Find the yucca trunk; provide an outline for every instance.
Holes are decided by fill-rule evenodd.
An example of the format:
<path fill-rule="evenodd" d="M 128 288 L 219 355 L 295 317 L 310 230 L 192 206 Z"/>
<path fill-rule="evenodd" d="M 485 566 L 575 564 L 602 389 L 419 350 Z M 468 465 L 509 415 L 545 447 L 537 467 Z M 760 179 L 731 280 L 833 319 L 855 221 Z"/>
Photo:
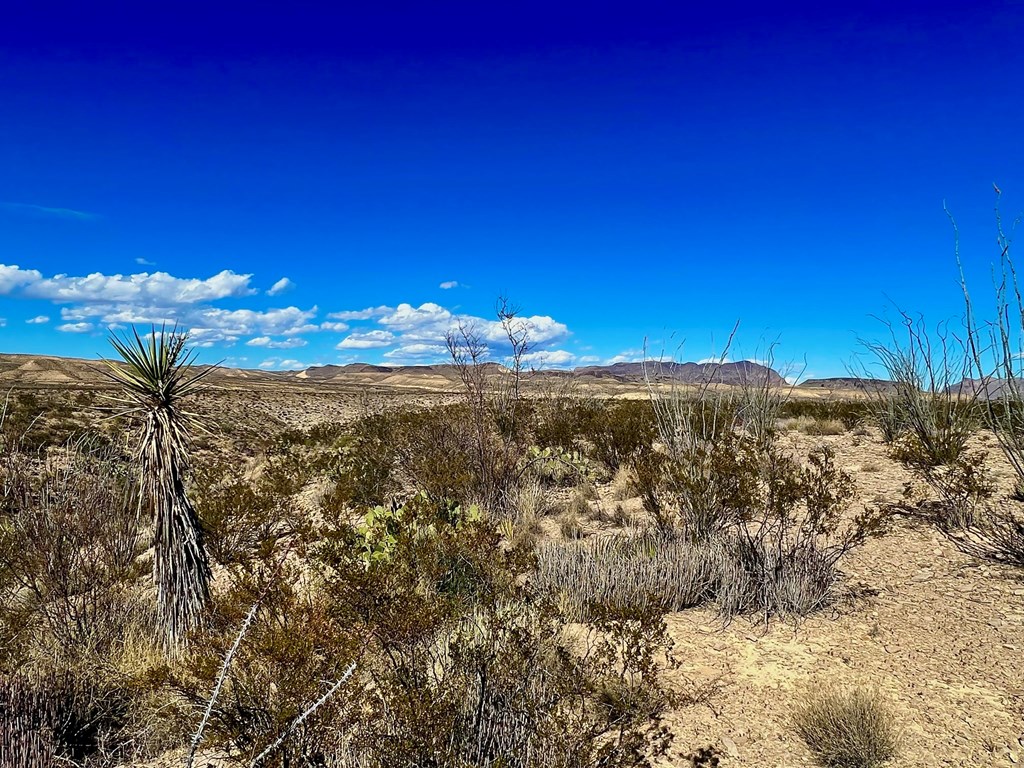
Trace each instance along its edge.
<path fill-rule="evenodd" d="M 159 616 L 170 645 L 176 645 L 183 636 L 198 625 L 203 607 L 209 595 L 210 568 L 203 543 L 201 523 L 185 492 L 184 478 L 188 470 L 188 462 L 183 446 L 184 437 L 172 409 L 160 404 L 147 414 L 141 444 L 141 461 L 143 498 L 150 507 L 154 524 L 154 582 L 156 586 Z"/>

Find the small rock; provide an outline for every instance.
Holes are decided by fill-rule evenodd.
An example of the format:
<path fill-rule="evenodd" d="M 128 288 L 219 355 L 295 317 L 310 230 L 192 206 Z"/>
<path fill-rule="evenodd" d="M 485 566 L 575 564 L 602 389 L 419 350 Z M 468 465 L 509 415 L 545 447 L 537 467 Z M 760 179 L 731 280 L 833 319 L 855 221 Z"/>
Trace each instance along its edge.
<path fill-rule="evenodd" d="M 730 757 L 738 759 L 740 756 L 738 748 L 735 742 L 729 736 L 722 736 L 721 741 L 727 753 Z"/>

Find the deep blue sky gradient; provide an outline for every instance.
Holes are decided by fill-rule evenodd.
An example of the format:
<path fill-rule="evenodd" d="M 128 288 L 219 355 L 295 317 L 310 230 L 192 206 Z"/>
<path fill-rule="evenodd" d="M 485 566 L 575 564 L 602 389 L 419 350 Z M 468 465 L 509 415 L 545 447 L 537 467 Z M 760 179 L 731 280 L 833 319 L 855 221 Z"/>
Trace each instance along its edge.
<path fill-rule="evenodd" d="M 808 375 L 841 375 L 860 338 L 882 334 L 876 315 L 902 306 L 938 322 L 962 314 L 946 201 L 960 224 L 963 253 L 975 293 L 984 298 L 995 251 L 992 182 L 1003 188 L 1005 214 L 1024 208 L 1024 6 L 1008 3 L 711 4 L 637 2 L 617 4 L 335 4 L 329 11 L 304 3 L 189 6 L 23 4 L 5 11 L 0 30 L 0 263 L 51 276 L 164 271 L 181 278 L 207 278 L 225 269 L 249 275 L 260 294 L 217 300 L 221 309 L 318 308 L 314 324 L 333 312 L 432 302 L 458 313 L 489 317 L 498 293 L 507 293 L 530 315 L 551 316 L 570 332 L 549 345 L 579 362 L 604 361 L 663 339 L 686 340 L 684 358 L 704 358 L 740 319 L 738 356 L 752 356 L 762 338 L 779 339 L 778 357 L 807 360 Z M 107 351 L 100 320 L 89 333 L 60 332 L 62 304 L 12 291 L 0 295 L 0 351 L 93 355 Z M 376 360 L 393 349 L 336 350 L 345 331 L 301 333 L 306 346 L 279 351 L 219 342 L 202 355 L 246 366 Z M 275 297 L 262 293 L 283 276 L 295 287 Z"/>

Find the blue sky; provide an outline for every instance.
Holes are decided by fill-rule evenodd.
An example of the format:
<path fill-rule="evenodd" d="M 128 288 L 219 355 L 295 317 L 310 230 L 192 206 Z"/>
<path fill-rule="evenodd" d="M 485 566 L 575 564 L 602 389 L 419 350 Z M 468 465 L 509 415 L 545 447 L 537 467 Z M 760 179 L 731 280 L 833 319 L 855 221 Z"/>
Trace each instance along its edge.
<path fill-rule="evenodd" d="M 496 296 L 506 293 L 530 319 L 536 364 L 575 365 L 637 358 L 646 338 L 690 360 L 708 357 L 740 320 L 734 357 L 755 356 L 765 340 L 778 340 L 777 358 L 805 362 L 807 376 L 842 375 L 862 339 L 884 335 L 876 316 L 902 307 L 937 322 L 963 314 L 944 199 L 958 220 L 968 277 L 983 301 L 996 252 L 992 183 L 999 183 L 1007 216 L 1024 208 L 1024 116 L 1019 80 L 1024 70 L 1024 6 L 1007 3 L 832 3 L 426 4 L 267 4 L 65 5 L 59 2 L 5 10 L 0 49 L 0 351 L 93 357 L 107 352 L 106 329 L 171 319 L 192 328 L 204 360 L 255 368 L 351 362 L 427 363 L 442 358 L 441 337 L 455 322 L 474 318 L 489 339 Z"/>

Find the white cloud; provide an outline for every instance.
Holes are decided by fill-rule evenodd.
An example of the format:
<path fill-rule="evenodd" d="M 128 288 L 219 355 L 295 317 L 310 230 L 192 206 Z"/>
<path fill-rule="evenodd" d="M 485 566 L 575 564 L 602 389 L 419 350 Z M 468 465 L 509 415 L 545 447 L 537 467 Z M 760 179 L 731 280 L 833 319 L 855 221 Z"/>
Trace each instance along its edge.
<path fill-rule="evenodd" d="M 304 339 L 299 337 L 293 337 L 281 340 L 274 340 L 267 336 L 262 336 L 251 339 L 245 343 L 248 346 L 261 347 L 275 349 L 283 349 L 296 348 L 306 346 L 308 342 Z"/>
<path fill-rule="evenodd" d="M 444 290 L 448 290 L 456 288 L 460 285 L 458 281 L 447 281 L 440 283 L 439 288 Z"/>
<path fill-rule="evenodd" d="M 644 350 L 640 349 L 627 349 L 607 360 L 607 364 L 611 365 L 622 362 L 642 362 L 645 358 Z"/>
<path fill-rule="evenodd" d="M 136 257 L 135 260 L 136 263 L 143 266 L 155 266 L 155 262 L 146 259 L 142 257 Z"/>
<path fill-rule="evenodd" d="M 367 320 L 382 316 L 395 310 L 387 306 L 380 306 L 375 308 L 368 308 L 361 310 L 334 312 L 327 315 L 329 319 L 345 321 L 358 321 Z"/>
<path fill-rule="evenodd" d="M 61 308 L 61 317 L 67 321 L 89 321 L 103 324 L 180 325 L 190 330 L 192 341 L 210 344 L 217 342 L 234 342 L 243 336 L 257 335 L 276 336 L 293 336 L 320 330 L 318 326 L 310 322 L 317 314 L 317 308 L 302 310 L 294 306 L 261 311 L 246 309 L 229 310 L 212 307 L 135 306 L 131 304 L 88 304 L 79 306 Z"/>
<path fill-rule="evenodd" d="M 258 368 L 266 370 L 276 369 L 279 370 L 300 370 L 309 366 L 297 360 L 291 359 L 270 358 L 258 364 Z"/>
<path fill-rule="evenodd" d="M 534 352 L 528 352 L 522 356 L 522 361 L 525 365 L 538 368 L 563 367 L 570 365 L 575 362 L 576 358 L 571 352 L 564 350 L 542 350 Z"/>
<path fill-rule="evenodd" d="M 448 355 L 448 349 L 442 344 L 412 343 L 401 346 L 384 354 L 385 358 L 392 360 L 413 360 L 419 362 L 439 360 L 445 360 Z"/>
<path fill-rule="evenodd" d="M 323 330 L 335 332 L 343 332 L 349 330 L 350 326 L 346 323 L 329 321 L 320 322 L 320 328 Z"/>
<path fill-rule="evenodd" d="M 506 329 L 499 320 L 490 320 L 471 315 L 458 314 L 437 303 L 427 302 L 417 306 L 404 302 L 393 307 L 383 306 L 354 311 L 333 313 L 328 316 L 355 322 L 370 321 L 370 328 L 355 331 L 338 345 L 337 349 L 373 349 L 396 346 L 384 356 L 391 359 L 434 357 L 447 358 L 446 336 L 451 333 L 458 334 L 460 328 L 470 331 L 487 347 L 485 358 L 499 360 L 510 356 L 511 348 Z M 514 335 L 519 338 L 526 337 L 533 365 L 562 366 L 570 364 L 576 358 L 570 353 L 552 348 L 569 337 L 570 333 L 566 325 L 548 316 L 534 316 L 512 318 Z"/>
<path fill-rule="evenodd" d="M 17 265 L 10 265 L 0 264 L 0 295 L 6 295 L 11 293 L 15 290 L 38 281 L 42 279 L 42 274 L 36 270 L 23 270 Z"/>
<path fill-rule="evenodd" d="M 177 278 L 165 272 L 143 273 L 129 275 L 93 273 L 82 277 L 77 277 L 60 274 L 50 278 L 36 279 L 24 284 L 22 291 L 26 297 L 50 300 L 56 303 L 137 302 L 148 302 L 168 304 L 193 304 L 231 297 L 249 296 L 256 292 L 249 285 L 251 275 L 239 275 L 227 269 L 205 279 L 189 278 Z"/>
<path fill-rule="evenodd" d="M 58 331 L 73 333 L 86 333 L 92 331 L 94 327 L 92 323 L 84 322 L 79 322 L 77 323 L 69 323 L 63 324 L 57 327 Z"/>
<path fill-rule="evenodd" d="M 265 292 L 269 296 L 275 296 L 293 288 L 294 284 L 288 277 L 283 277 L 273 284 L 270 289 Z"/>
<path fill-rule="evenodd" d="M 719 356 L 717 357 L 709 357 L 703 358 L 697 361 L 698 364 L 727 363 L 733 362 L 728 356 Z"/>
<path fill-rule="evenodd" d="M 401 332 L 416 332 L 422 334 L 442 335 L 454 325 L 452 313 L 443 307 L 434 303 L 429 302 L 416 307 L 406 303 L 401 303 L 397 307 L 381 316 L 378 321 L 382 325 Z"/>
<path fill-rule="evenodd" d="M 394 341 L 395 335 L 388 331 L 376 330 L 360 333 L 354 333 L 350 335 L 337 344 L 336 349 L 375 349 L 390 346 Z"/>
<path fill-rule="evenodd" d="M 44 315 L 40 315 L 26 320 L 26 323 L 31 324 L 44 324 L 49 322 L 50 318 Z"/>

